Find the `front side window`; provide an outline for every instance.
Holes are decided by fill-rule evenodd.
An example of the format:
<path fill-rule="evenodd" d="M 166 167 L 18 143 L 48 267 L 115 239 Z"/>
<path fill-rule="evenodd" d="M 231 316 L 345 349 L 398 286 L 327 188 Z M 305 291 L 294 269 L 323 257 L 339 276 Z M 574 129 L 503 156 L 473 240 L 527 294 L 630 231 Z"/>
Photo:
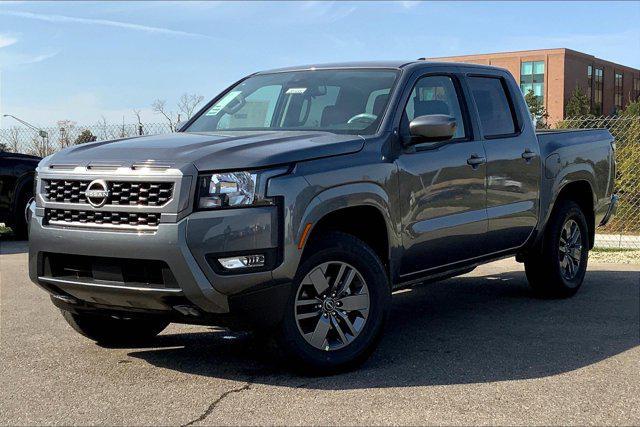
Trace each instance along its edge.
<path fill-rule="evenodd" d="M 204 132 L 222 130 L 228 131 L 245 130 L 312 130 L 351 134 L 372 134 L 376 132 L 387 107 L 390 93 L 398 74 L 395 70 L 382 69 L 374 70 L 314 70 L 265 74 L 258 75 L 247 78 L 229 91 L 212 105 L 187 128 L 186 132 Z"/>
<path fill-rule="evenodd" d="M 487 138 L 496 137 L 513 134 L 516 132 L 516 125 L 514 121 L 514 116 L 505 86 L 502 79 L 490 77 L 469 77 L 469 83 L 477 108 L 484 136 Z"/>
<path fill-rule="evenodd" d="M 452 80 L 449 76 L 426 76 L 417 81 L 413 89 L 406 105 L 403 118 L 403 134 L 408 135 L 408 125 L 414 118 L 425 115 L 439 114 L 443 114 L 451 116 L 455 118 L 457 126 L 453 139 L 465 138 L 465 127 L 458 96 L 455 86 Z"/>
<path fill-rule="evenodd" d="M 634 92 L 633 99 L 637 101 L 638 100 L 640 99 L 640 78 L 638 77 L 634 77 L 633 82 L 633 90 Z"/>
<path fill-rule="evenodd" d="M 544 97 L 544 85 L 545 61 L 530 61 L 521 63 L 521 78 L 520 82 L 521 89 L 524 95 L 531 91 L 542 101 Z"/>

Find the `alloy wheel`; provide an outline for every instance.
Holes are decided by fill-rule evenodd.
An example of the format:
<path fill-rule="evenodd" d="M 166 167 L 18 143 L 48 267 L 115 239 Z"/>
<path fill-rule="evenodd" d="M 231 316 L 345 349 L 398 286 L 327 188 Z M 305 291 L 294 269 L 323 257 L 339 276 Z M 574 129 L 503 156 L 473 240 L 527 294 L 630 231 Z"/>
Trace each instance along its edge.
<path fill-rule="evenodd" d="M 575 220 L 569 218 L 565 223 L 560 234 L 559 250 L 559 254 L 560 269 L 564 279 L 571 280 L 575 278 L 580 268 L 582 252 L 582 238 L 580 228 Z"/>
<path fill-rule="evenodd" d="M 298 329 L 306 341 L 315 348 L 327 351 L 332 351 L 345 347 L 355 340 L 363 329 L 368 317 L 370 305 L 370 298 L 367 285 L 359 271 L 354 267 L 344 262 L 336 261 L 322 263 L 310 271 L 301 282 L 296 294 L 294 313 Z"/>

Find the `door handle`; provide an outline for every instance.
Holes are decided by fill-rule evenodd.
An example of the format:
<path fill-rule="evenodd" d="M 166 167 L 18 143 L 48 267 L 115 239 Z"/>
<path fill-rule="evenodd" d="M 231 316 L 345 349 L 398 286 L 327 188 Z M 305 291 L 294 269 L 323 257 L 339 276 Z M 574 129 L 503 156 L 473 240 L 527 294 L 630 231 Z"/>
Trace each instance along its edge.
<path fill-rule="evenodd" d="M 533 158 L 537 156 L 537 154 L 533 152 L 529 149 L 527 149 L 522 153 L 521 157 L 527 161 L 527 163 Z"/>
<path fill-rule="evenodd" d="M 481 156 L 476 155 L 478 154 L 473 154 L 472 156 L 467 159 L 467 164 L 471 166 L 472 166 L 473 169 L 477 169 L 479 165 L 486 163 L 486 158 Z"/>

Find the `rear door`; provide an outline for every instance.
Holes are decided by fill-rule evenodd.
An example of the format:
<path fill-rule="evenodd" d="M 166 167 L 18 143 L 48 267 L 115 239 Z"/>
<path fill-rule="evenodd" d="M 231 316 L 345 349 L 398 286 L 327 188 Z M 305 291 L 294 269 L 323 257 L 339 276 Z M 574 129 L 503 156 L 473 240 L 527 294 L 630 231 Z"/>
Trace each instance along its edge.
<path fill-rule="evenodd" d="M 516 248 L 523 245 L 534 229 L 538 220 L 540 178 L 541 170 L 539 148 L 532 126 L 525 126 L 524 120 L 529 118 L 521 116 L 522 108 L 515 102 L 519 89 L 508 76 L 499 74 L 469 75 L 467 81 L 477 110 L 487 162 L 486 168 L 487 178 L 487 214 L 488 218 L 487 251 L 494 252 Z"/>
<path fill-rule="evenodd" d="M 409 122 L 415 117 L 432 114 L 446 114 L 454 117 L 458 125 L 453 140 L 437 143 L 427 143 L 403 147 L 397 159 L 402 219 L 402 235 L 404 250 L 400 272 L 401 278 L 409 280 L 415 275 L 481 255 L 484 251 L 485 234 L 487 229 L 486 206 L 486 174 L 485 155 L 482 142 L 474 137 L 469 115 L 459 76 L 454 74 L 427 74 L 418 76 L 412 83 L 413 88 L 404 101 L 400 126 L 401 137 L 405 142 L 409 137 Z"/>

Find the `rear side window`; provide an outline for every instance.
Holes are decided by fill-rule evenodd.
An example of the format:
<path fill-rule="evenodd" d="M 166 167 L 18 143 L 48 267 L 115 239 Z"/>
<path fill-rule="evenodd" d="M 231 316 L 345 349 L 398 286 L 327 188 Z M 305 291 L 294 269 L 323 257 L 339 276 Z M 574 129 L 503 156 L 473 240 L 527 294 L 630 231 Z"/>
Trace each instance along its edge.
<path fill-rule="evenodd" d="M 495 137 L 513 134 L 516 132 L 516 125 L 514 121 L 514 116 L 505 86 L 500 78 L 484 77 L 469 77 L 469 83 L 477 108 L 484 136 L 487 137 Z"/>

